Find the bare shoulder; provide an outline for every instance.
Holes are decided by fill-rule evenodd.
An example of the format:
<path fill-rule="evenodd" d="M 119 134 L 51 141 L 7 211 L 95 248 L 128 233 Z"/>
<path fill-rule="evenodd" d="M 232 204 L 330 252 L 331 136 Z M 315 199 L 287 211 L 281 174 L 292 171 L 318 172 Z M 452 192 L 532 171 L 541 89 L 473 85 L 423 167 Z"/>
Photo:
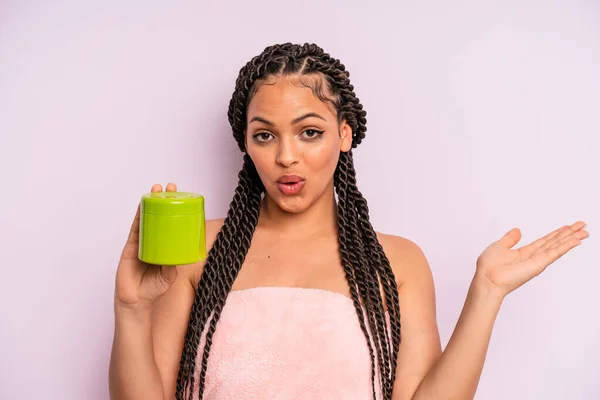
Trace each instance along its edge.
<path fill-rule="evenodd" d="M 403 237 L 377 232 L 377 237 L 389 261 L 395 276 L 398 288 L 408 281 L 431 281 L 432 279 L 430 267 L 427 259 L 422 249 L 413 241 Z"/>
<path fill-rule="evenodd" d="M 220 231 L 224 223 L 224 219 L 216 219 L 206 220 L 205 224 L 206 234 L 206 239 L 207 253 L 212 247 L 219 231 Z M 199 262 L 189 266 L 185 266 L 179 267 L 181 271 L 185 271 L 186 276 L 189 278 L 190 282 L 194 288 L 196 288 L 203 270 L 205 261 L 203 260 Z"/>
<path fill-rule="evenodd" d="M 216 238 L 216 236 L 222 227 L 224 223 L 224 218 L 219 218 L 221 219 L 216 219 L 206 220 L 206 230 L 207 248 L 210 249 Z"/>
<path fill-rule="evenodd" d="M 397 236 L 378 233 L 378 239 L 384 250 L 390 262 L 398 287 L 398 292 L 402 325 L 402 341 L 400 345 L 396 375 L 393 391 L 393 398 L 408 399 L 412 398 L 423 379 L 439 359 L 442 353 L 439 333 L 437 325 L 435 292 L 433 279 L 429 264 L 424 253 L 418 245 L 411 240 Z"/>

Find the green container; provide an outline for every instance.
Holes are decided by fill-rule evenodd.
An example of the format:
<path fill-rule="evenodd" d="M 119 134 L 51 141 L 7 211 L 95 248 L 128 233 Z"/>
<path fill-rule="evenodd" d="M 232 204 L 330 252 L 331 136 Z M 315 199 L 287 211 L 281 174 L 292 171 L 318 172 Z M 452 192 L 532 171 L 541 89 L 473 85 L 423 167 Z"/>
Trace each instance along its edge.
<path fill-rule="evenodd" d="M 204 200 L 203 196 L 188 192 L 158 192 L 144 194 L 141 199 L 140 216 L 139 259 L 149 264 L 175 266 L 196 263 L 206 257 L 206 246 Z"/>

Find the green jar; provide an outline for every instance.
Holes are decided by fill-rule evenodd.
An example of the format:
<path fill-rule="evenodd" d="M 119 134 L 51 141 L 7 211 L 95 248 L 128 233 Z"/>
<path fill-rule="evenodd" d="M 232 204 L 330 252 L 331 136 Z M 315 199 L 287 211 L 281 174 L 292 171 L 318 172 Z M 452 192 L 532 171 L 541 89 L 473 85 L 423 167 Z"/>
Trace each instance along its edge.
<path fill-rule="evenodd" d="M 141 199 L 140 216 L 139 259 L 149 264 L 170 266 L 190 264 L 196 263 L 206 257 L 206 246 L 204 200 L 203 196 L 188 192 L 157 192 L 144 194 Z"/>

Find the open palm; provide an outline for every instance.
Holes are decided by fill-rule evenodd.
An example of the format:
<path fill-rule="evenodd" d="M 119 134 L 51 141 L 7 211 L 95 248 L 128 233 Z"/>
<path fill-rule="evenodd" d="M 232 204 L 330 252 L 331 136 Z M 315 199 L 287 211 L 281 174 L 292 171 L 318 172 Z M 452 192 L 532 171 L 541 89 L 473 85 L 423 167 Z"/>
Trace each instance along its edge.
<path fill-rule="evenodd" d="M 477 273 L 499 289 L 504 296 L 510 293 L 545 270 L 548 266 L 579 244 L 590 235 L 585 229 L 585 224 L 582 220 L 572 225 L 562 227 L 529 244 L 517 249 L 511 249 L 521 240 L 521 231 L 515 227 L 500 239 L 486 248 L 477 260 Z"/>

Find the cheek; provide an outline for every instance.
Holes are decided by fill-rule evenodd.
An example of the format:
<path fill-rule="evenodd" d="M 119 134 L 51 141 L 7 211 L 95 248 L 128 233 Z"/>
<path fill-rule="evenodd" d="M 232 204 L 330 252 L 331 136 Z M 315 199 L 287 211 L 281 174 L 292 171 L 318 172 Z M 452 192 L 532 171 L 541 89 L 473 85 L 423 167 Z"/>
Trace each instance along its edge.
<path fill-rule="evenodd" d="M 265 170 L 268 166 L 270 158 L 270 156 L 264 149 L 258 148 L 255 146 L 249 145 L 247 148 L 247 152 L 253 162 L 258 173 L 262 176 Z"/>
<path fill-rule="evenodd" d="M 330 170 L 333 171 L 336 167 L 339 155 L 339 149 L 338 145 L 331 143 L 324 143 L 324 145 L 315 147 L 305 152 L 304 159 L 307 165 L 312 169 L 316 171 L 322 171 L 326 172 Z"/>

